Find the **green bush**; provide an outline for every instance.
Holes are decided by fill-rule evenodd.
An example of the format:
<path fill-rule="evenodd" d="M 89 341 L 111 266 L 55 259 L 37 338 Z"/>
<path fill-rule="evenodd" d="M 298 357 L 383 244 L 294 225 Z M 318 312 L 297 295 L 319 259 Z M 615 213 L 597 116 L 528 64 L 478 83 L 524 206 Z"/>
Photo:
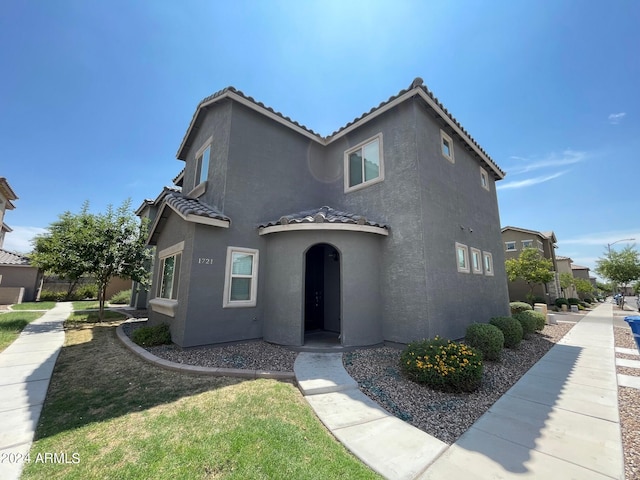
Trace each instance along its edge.
<path fill-rule="evenodd" d="M 501 353 L 504 347 L 504 336 L 501 330 L 493 325 L 476 323 L 468 326 L 466 330 L 465 343 L 481 351 L 484 359 L 492 361 L 496 361 L 500 360 Z"/>
<path fill-rule="evenodd" d="M 562 305 L 567 305 L 569 304 L 567 299 L 563 298 L 557 298 L 555 301 L 555 306 L 561 309 Z"/>
<path fill-rule="evenodd" d="M 541 303 L 546 304 L 547 302 L 546 298 L 539 296 L 534 296 L 533 299 L 533 303 Z"/>
<path fill-rule="evenodd" d="M 593 299 L 592 299 L 588 297 L 585 297 L 583 301 L 588 304 L 592 304 L 593 303 Z"/>
<path fill-rule="evenodd" d="M 39 301 L 53 301 L 57 302 L 64 301 L 66 296 L 66 292 L 56 292 L 48 290 L 42 290 L 40 294 Z"/>
<path fill-rule="evenodd" d="M 528 303 L 524 302 L 511 302 L 510 305 L 511 312 L 512 314 L 521 312 L 527 310 L 532 310 L 532 306 Z"/>
<path fill-rule="evenodd" d="M 504 336 L 504 346 L 507 348 L 517 348 L 523 337 L 523 327 L 519 321 L 512 317 L 494 317 L 490 320 L 490 324 L 499 328 L 502 332 Z"/>
<path fill-rule="evenodd" d="M 571 305 L 580 305 L 581 301 L 579 298 L 571 297 L 567 299 L 568 304 Z"/>
<path fill-rule="evenodd" d="M 127 290 L 121 291 L 115 294 L 109 299 L 109 303 L 114 304 L 129 304 L 131 297 L 131 293 L 132 293 L 131 289 Z"/>
<path fill-rule="evenodd" d="M 476 390 L 481 384 L 483 370 L 482 353 L 467 345 L 436 337 L 434 338 L 410 343 L 401 354 L 401 368 L 410 379 L 416 382 L 424 384 L 435 389 L 457 392 L 470 392 Z"/>
<path fill-rule="evenodd" d="M 134 330 L 131 336 L 133 342 L 141 346 L 147 346 L 145 347 L 169 344 L 172 342 L 170 330 L 168 324 L 159 324 L 161 325 L 142 327 Z"/>
<path fill-rule="evenodd" d="M 78 300 L 93 299 L 97 299 L 97 285 L 87 284 L 78 288 L 77 293 Z"/>
<path fill-rule="evenodd" d="M 523 330 L 523 337 L 527 338 L 529 334 L 530 334 L 543 329 L 545 324 L 545 319 L 543 314 L 539 312 L 529 311 L 525 311 L 513 315 L 513 317 L 521 323 Z"/>

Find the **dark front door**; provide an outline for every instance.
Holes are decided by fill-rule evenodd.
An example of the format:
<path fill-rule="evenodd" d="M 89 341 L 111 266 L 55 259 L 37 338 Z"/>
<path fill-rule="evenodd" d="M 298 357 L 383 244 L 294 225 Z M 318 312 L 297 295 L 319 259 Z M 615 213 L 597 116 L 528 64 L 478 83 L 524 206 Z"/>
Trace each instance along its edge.
<path fill-rule="evenodd" d="M 305 332 L 324 329 L 324 260 L 325 250 L 324 245 L 315 245 L 308 250 L 306 254 L 305 285 Z"/>

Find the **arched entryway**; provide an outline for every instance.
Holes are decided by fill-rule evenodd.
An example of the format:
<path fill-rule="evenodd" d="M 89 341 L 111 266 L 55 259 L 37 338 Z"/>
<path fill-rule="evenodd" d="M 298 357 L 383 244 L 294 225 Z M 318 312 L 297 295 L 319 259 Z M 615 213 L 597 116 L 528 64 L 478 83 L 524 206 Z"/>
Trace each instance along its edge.
<path fill-rule="evenodd" d="M 304 325 L 305 343 L 311 340 L 340 343 L 341 323 L 341 257 L 339 252 L 334 246 L 324 243 L 311 246 L 305 253 L 304 298 Z"/>

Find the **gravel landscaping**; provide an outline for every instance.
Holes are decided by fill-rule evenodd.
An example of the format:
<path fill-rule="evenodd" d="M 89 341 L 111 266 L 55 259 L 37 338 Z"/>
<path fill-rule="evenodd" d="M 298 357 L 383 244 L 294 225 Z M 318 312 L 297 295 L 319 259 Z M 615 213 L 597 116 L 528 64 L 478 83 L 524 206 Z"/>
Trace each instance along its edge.
<path fill-rule="evenodd" d="M 400 350 L 389 346 L 355 351 L 343 354 L 343 363 L 348 372 L 357 382 L 364 393 L 395 415 L 431 435 L 449 444 L 454 443 L 473 423 L 558 341 L 572 328 L 574 324 L 561 322 L 556 325 L 547 325 L 542 332 L 533 334 L 515 350 L 505 349 L 500 362 L 485 362 L 482 385 L 476 392 L 456 394 L 440 392 L 418 385 L 404 378 L 399 371 Z M 254 369 L 292 372 L 297 353 L 282 347 L 261 341 L 252 341 L 225 345 L 181 349 L 175 345 L 154 347 L 146 349 L 158 357 L 179 363 L 212 367 Z M 626 478 L 640 478 L 640 391 L 631 388 L 619 387 L 618 394 L 622 435 L 625 459 Z M 629 328 L 614 328 L 616 346 L 636 349 L 635 342 Z M 146 321 L 123 323 L 124 332 L 130 336 L 134 329 L 146 325 Z M 618 373 L 639 376 L 640 369 L 617 367 Z M 618 358 L 640 359 L 634 355 L 617 354 Z"/>

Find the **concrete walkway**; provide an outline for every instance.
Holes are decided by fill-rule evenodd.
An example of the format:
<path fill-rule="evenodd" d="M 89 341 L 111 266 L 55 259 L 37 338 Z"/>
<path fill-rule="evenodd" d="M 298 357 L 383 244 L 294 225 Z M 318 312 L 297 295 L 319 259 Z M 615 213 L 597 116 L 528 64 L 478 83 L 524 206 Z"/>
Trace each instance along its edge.
<path fill-rule="evenodd" d="M 27 325 L 18 338 L 0 354 L 0 461 L 0 479 L 11 480 L 19 478 L 23 467 L 22 459 L 29 452 L 45 398 L 55 363 L 64 341 L 63 323 L 72 311 L 72 303 L 58 303 L 55 307 L 47 312 L 40 318 Z"/>
<path fill-rule="evenodd" d="M 389 479 L 526 478 L 624 479 L 624 466 L 618 408 L 616 366 L 611 304 L 602 304 L 588 314 L 508 391 L 456 442 L 450 446 L 395 418 L 362 394 L 342 366 L 340 354 L 299 353 L 294 369 L 301 389 L 307 400 L 321 420 L 343 444 L 372 469 Z"/>

